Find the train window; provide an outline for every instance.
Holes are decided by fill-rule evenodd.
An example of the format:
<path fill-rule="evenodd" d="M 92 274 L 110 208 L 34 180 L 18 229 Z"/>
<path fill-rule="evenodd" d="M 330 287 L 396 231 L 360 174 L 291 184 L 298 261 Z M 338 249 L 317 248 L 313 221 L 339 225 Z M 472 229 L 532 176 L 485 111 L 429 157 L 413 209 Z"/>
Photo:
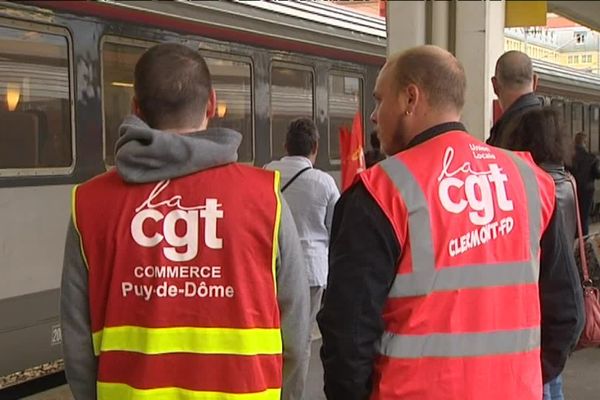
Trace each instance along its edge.
<path fill-rule="evenodd" d="M 573 136 L 579 132 L 583 132 L 584 128 L 583 123 L 584 125 L 583 110 L 583 103 L 571 103 L 571 132 Z"/>
<path fill-rule="evenodd" d="M 287 127 L 292 119 L 299 117 L 304 117 L 312 119 L 314 114 L 313 99 L 314 86 L 313 83 L 313 73 L 311 69 L 302 66 L 278 63 L 274 63 L 271 69 L 271 155 L 272 159 L 282 157 L 285 153 L 284 147 Z"/>
<path fill-rule="evenodd" d="M 205 58 L 211 74 L 213 86 L 217 95 L 217 111 L 215 117 L 209 122 L 209 127 L 225 127 L 233 129 L 241 133 L 243 138 L 238 151 L 238 162 L 252 162 L 254 158 L 254 149 L 252 101 L 252 76 L 250 63 L 241 61 L 217 58 L 210 56 Z"/>
<path fill-rule="evenodd" d="M 131 112 L 131 102 L 133 95 L 133 78 L 135 65 L 141 54 L 152 44 L 114 37 L 115 42 L 105 40 L 102 45 L 103 112 L 104 122 L 104 160 L 107 165 L 114 165 L 114 151 L 116 142 L 119 136 L 118 129 L 124 117 Z"/>
<path fill-rule="evenodd" d="M 563 100 L 557 99 L 552 99 L 551 102 L 551 107 L 556 110 L 559 114 L 560 121 L 564 124 L 565 122 L 565 104 Z"/>
<path fill-rule="evenodd" d="M 43 27 L 39 31 L 14 27 L 0 26 L 0 175 L 31 175 L 68 173 L 73 165 L 74 155 L 72 128 L 69 51 L 70 43 L 65 31 L 59 28 Z"/>
<path fill-rule="evenodd" d="M 332 160 L 340 160 L 340 151 L 339 132 L 341 127 L 346 127 L 351 130 L 354 118 L 358 114 L 362 119 L 362 106 L 361 102 L 362 96 L 362 79 L 354 75 L 348 75 L 341 72 L 333 72 L 329 77 L 329 158 Z"/>
<path fill-rule="evenodd" d="M 590 134 L 590 151 L 596 153 L 600 152 L 600 105 L 591 105 L 590 108 L 590 130 L 589 128 Z"/>

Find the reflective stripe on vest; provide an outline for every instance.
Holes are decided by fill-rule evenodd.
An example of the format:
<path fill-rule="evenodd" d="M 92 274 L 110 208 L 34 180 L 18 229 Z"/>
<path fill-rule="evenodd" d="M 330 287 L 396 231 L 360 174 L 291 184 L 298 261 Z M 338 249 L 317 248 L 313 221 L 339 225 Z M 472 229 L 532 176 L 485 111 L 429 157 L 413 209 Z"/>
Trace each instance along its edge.
<path fill-rule="evenodd" d="M 274 355 L 282 353 L 282 342 L 280 329 L 267 329 L 253 328 L 249 329 L 219 328 L 174 327 L 166 328 L 149 328 L 134 326 L 122 326 L 120 327 L 108 327 L 93 334 L 94 351 L 97 356 L 106 351 L 129 351 L 147 354 L 183 353 L 204 354 L 259 355 Z"/>
<path fill-rule="evenodd" d="M 397 274 L 387 298 L 402 298 L 427 295 L 434 292 L 442 291 L 537 283 L 539 272 L 538 254 L 541 225 L 541 208 L 537 200 L 539 196 L 538 183 L 534 173 L 523 160 L 516 155 L 507 151 L 507 153 L 516 164 L 523 181 L 527 199 L 531 258 L 528 261 L 487 265 L 465 265 L 458 267 L 442 267 L 436 270 L 429 208 L 424 194 L 415 178 L 402 160 L 397 157 L 392 157 L 379 164 L 399 192 L 406 206 L 413 272 L 409 274 Z M 401 358 L 436 357 L 462 357 L 513 353 L 527 351 L 540 346 L 540 335 L 539 328 L 531 329 L 476 333 L 407 335 L 384 332 L 380 344 L 380 353 L 385 356 Z"/>
<path fill-rule="evenodd" d="M 102 399 L 124 399 L 147 400 L 162 400 L 167 399 L 190 400 L 279 400 L 281 395 L 281 389 L 268 389 L 262 392 L 254 393 L 234 393 L 195 391 L 172 387 L 152 389 L 137 389 L 125 384 L 98 382 L 97 387 L 98 397 Z"/>

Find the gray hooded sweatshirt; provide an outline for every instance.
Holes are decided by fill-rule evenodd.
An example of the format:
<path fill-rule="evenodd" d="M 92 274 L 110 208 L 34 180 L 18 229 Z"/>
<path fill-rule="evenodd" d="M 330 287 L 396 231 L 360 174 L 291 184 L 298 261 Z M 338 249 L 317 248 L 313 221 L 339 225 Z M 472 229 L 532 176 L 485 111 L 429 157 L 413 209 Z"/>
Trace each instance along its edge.
<path fill-rule="evenodd" d="M 123 180 L 130 183 L 140 183 L 153 182 L 182 176 L 237 161 L 237 148 L 241 141 L 241 135 L 233 130 L 216 128 L 188 135 L 178 135 L 152 129 L 135 116 L 128 116 L 120 127 L 120 136 L 116 148 L 116 168 Z M 286 400 L 298 400 L 302 399 L 309 358 L 309 291 L 307 278 L 295 225 L 287 205 L 282 198 L 281 223 L 279 233 L 277 267 L 277 297 L 280 310 L 284 360 L 282 398 Z M 88 273 L 81 250 L 79 235 L 71 220 L 68 226 L 61 289 L 61 324 L 63 336 L 63 349 L 66 375 L 75 400 L 96 400 L 97 361 L 93 351 L 88 294 Z"/>

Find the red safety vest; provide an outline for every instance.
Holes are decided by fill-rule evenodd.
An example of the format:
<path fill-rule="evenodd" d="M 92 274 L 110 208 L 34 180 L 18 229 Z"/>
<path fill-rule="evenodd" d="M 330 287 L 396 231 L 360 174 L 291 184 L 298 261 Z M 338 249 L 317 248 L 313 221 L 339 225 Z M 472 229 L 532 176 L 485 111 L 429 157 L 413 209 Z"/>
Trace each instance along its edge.
<path fill-rule="evenodd" d="M 540 307 L 538 289 L 540 238 L 550 220 L 554 207 L 554 185 L 552 179 L 536 166 L 528 154 L 517 154 L 485 145 L 463 131 L 453 131 L 438 136 L 392 157 L 361 175 L 361 180 L 387 216 L 402 247 L 396 275 L 383 312 L 385 326 L 374 371 L 372 399 L 431 400 L 540 400 L 542 396 L 540 349 Z"/>
<path fill-rule="evenodd" d="M 276 297 L 275 264 L 280 213 L 279 174 L 238 164 L 231 164 L 171 180 L 135 185 L 125 183 L 113 170 L 91 180 L 73 190 L 73 220 L 80 234 L 83 253 L 89 269 L 89 298 L 94 350 L 99 359 L 97 382 L 98 399 L 232 399 L 239 395 L 258 400 L 280 399 L 282 380 L 282 346 L 279 309 Z"/>

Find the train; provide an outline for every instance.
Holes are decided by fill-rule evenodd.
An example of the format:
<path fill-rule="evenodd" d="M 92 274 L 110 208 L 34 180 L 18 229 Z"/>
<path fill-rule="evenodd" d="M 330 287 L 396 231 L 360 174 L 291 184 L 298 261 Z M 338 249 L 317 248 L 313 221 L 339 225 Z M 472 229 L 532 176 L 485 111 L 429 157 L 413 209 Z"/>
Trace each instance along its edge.
<path fill-rule="evenodd" d="M 386 57 L 386 30 L 384 18 L 362 15 L 325 2 L 291 2 L 237 1 L 203 2 L 112 1 L 106 0 L 95 2 L 45 1 L 0 2 L 0 265 L 0 378 L 61 359 L 61 339 L 58 310 L 64 239 L 70 212 L 71 187 L 113 167 L 113 151 L 122 118 L 129 112 L 133 88 L 133 68 L 142 51 L 159 42 L 180 42 L 197 50 L 206 58 L 218 97 L 217 114 L 211 125 L 234 128 L 244 134 L 238 161 L 259 166 L 283 155 L 286 125 L 292 117 L 305 116 L 314 119 L 321 134 L 316 166 L 339 178 L 340 156 L 338 133 L 341 126 L 350 125 L 357 115 L 362 118 L 365 134 L 374 128 L 368 117 L 375 104 L 371 96 L 378 72 Z M 539 94 L 543 103 L 560 109 L 570 133 L 588 132 L 592 151 L 600 152 L 600 78 L 536 61 L 534 67 L 540 78 Z"/>

